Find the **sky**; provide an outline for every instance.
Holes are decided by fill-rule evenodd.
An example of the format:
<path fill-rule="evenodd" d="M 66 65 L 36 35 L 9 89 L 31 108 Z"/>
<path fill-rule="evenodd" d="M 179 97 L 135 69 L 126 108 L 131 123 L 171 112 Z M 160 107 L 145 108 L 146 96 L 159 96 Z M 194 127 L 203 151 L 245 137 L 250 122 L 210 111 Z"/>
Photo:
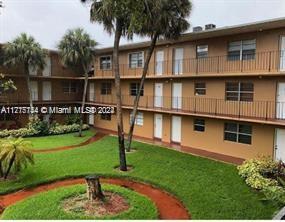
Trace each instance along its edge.
<path fill-rule="evenodd" d="M 19 33 L 25 32 L 33 36 L 44 48 L 55 49 L 60 39 L 68 29 L 82 27 L 99 43 L 98 48 L 112 46 L 113 42 L 113 36 L 111 36 L 104 31 L 103 27 L 95 23 L 90 23 L 89 18 L 89 6 L 81 4 L 79 0 L 3 0 L 4 8 L 0 9 L 0 43 L 4 43 L 8 41 L 12 41 Z M 219 27 L 241 24 L 282 17 L 285 17 L 285 0 L 191 0 L 193 5 L 191 14 L 188 19 L 191 25 L 190 32 L 193 26 L 204 26 L 205 24 L 212 23 Z M 147 40 L 136 37 L 131 42 L 137 42 Z M 122 39 L 121 43 L 124 44 L 128 43 L 127 39 Z"/>

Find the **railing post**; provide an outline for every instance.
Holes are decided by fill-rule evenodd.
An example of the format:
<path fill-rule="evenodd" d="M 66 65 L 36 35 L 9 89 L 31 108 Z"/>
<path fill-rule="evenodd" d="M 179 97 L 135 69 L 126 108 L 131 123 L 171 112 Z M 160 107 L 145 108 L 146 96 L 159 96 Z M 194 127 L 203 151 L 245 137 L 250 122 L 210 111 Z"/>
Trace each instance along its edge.
<path fill-rule="evenodd" d="M 215 115 L 217 115 L 217 105 L 218 99 L 215 99 Z"/>
<path fill-rule="evenodd" d="M 268 120 L 268 101 L 266 101 L 266 116 L 265 120 Z"/>
<path fill-rule="evenodd" d="M 269 56 L 269 68 L 268 70 L 270 73 L 271 69 L 271 61 L 272 51 L 270 51 Z"/>
<path fill-rule="evenodd" d="M 238 108 L 238 116 L 240 119 L 240 107 L 241 101 L 239 99 Z"/>

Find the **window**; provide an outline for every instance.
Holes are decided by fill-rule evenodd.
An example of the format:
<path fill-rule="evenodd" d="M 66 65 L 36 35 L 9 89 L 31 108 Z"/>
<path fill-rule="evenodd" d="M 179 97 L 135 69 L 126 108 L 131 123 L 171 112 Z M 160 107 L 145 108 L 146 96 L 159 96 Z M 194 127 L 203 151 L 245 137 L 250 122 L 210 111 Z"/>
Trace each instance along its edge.
<path fill-rule="evenodd" d="M 107 70 L 111 69 L 112 64 L 111 61 L 111 56 L 103 56 L 101 57 L 100 58 L 100 69 L 103 70 Z"/>
<path fill-rule="evenodd" d="M 198 45 L 196 49 L 196 56 L 199 60 L 199 58 L 204 58 L 208 57 L 208 45 Z"/>
<path fill-rule="evenodd" d="M 101 85 L 101 95 L 110 95 L 111 94 L 111 90 L 112 84 L 109 82 L 103 82 Z"/>
<path fill-rule="evenodd" d="M 247 144 L 251 144 L 252 136 L 252 126 L 248 125 L 233 123 L 225 123 L 224 130 L 224 140 L 241 143 Z"/>
<path fill-rule="evenodd" d="M 195 95 L 206 95 L 206 84 L 202 82 L 198 82 L 200 83 L 195 83 Z"/>
<path fill-rule="evenodd" d="M 138 52 L 134 53 L 130 53 L 129 56 L 129 67 L 132 68 L 141 68 L 143 65 L 143 52 Z"/>
<path fill-rule="evenodd" d="M 246 101 L 250 102 L 253 101 L 254 90 L 254 86 L 253 83 L 249 82 L 227 82 L 226 85 L 226 100 L 233 101 Z"/>
<path fill-rule="evenodd" d="M 104 120 L 111 121 L 111 113 L 101 113 L 101 120 Z"/>
<path fill-rule="evenodd" d="M 76 93 L 77 91 L 77 83 L 75 82 L 63 82 L 63 93 L 68 93 L 68 94 L 72 93 Z"/>
<path fill-rule="evenodd" d="M 204 132 L 205 130 L 205 120 L 203 119 L 194 119 L 194 131 Z"/>
<path fill-rule="evenodd" d="M 142 112 L 138 112 L 136 116 L 135 123 L 135 125 L 143 126 L 143 113 Z M 132 116 L 132 112 L 130 115 L 130 121 L 131 123 Z"/>
<path fill-rule="evenodd" d="M 246 60 L 255 59 L 256 44 L 256 40 L 254 39 L 252 40 L 246 40 L 240 41 L 230 42 L 228 48 L 228 59 L 231 60 Z"/>
<path fill-rule="evenodd" d="M 130 83 L 130 95 L 133 96 L 137 96 L 139 89 L 140 83 Z M 141 91 L 140 96 L 143 96 L 144 94 L 144 86 Z"/>

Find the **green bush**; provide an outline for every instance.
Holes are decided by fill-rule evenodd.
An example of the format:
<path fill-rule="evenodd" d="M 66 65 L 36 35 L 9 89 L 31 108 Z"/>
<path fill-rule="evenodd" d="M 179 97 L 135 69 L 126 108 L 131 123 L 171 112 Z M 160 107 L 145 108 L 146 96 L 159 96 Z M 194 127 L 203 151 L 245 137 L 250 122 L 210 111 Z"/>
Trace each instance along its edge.
<path fill-rule="evenodd" d="M 78 124 L 73 124 L 71 125 L 56 125 L 53 127 L 49 129 L 49 135 L 55 135 L 67 133 L 75 132 L 79 131 L 80 125 Z M 86 130 L 89 129 L 89 125 L 85 124 L 83 124 L 82 129 L 82 130 Z"/>
<path fill-rule="evenodd" d="M 78 114 L 69 114 L 65 119 L 65 123 L 66 125 L 79 124 L 80 122 L 80 115 Z"/>
<path fill-rule="evenodd" d="M 11 130 L 7 130 L 7 129 L 0 131 L 0 138 L 11 137 L 9 136 L 14 137 L 31 137 L 37 135 L 38 135 L 39 132 L 36 130 L 32 128 L 19 128 L 21 129 Z"/>
<path fill-rule="evenodd" d="M 37 135 L 43 136 L 44 135 L 48 135 L 49 133 L 49 126 L 48 122 L 40 120 L 38 117 L 32 117 L 34 118 L 30 118 L 28 125 L 28 128 L 33 129 L 35 129 L 38 133 Z"/>
<path fill-rule="evenodd" d="M 274 161 L 269 157 L 261 157 L 263 158 L 246 160 L 242 165 L 237 167 L 238 168 L 238 172 L 241 177 L 245 179 L 246 184 L 255 189 L 260 190 L 264 193 L 266 199 L 271 200 L 284 204 L 285 202 L 285 191 L 284 187 L 281 187 L 281 183 L 277 180 L 276 173 L 278 170 L 278 162 Z M 270 178 L 265 177 L 270 175 Z"/>

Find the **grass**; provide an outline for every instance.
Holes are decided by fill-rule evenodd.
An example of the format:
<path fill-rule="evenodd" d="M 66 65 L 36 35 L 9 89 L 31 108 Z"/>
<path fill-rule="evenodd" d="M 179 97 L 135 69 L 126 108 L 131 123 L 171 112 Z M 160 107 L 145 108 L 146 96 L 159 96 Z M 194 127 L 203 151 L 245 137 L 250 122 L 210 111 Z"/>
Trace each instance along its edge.
<path fill-rule="evenodd" d="M 86 192 L 86 185 L 78 185 L 74 186 L 61 188 L 46 192 L 41 193 L 26 199 L 18 203 L 7 208 L 3 214 L 1 219 L 17 220 L 21 219 L 28 220 L 47 220 L 58 219 L 62 220 L 69 219 L 67 220 L 86 219 L 158 219 L 158 213 L 156 208 L 152 201 L 146 197 L 128 189 L 117 186 L 111 185 L 103 185 L 103 190 L 117 193 L 123 196 L 127 201 L 130 207 L 127 211 L 112 216 L 96 217 L 85 216 L 82 212 L 74 213 L 68 213 L 63 210 L 62 203 L 65 199 L 74 196 L 82 194 Z"/>
<path fill-rule="evenodd" d="M 117 138 L 113 137 L 106 137 L 99 141 L 88 145 L 83 148 L 43 154 L 36 154 L 35 157 L 36 164 L 22 171 L 17 181 L 9 181 L 0 183 L 0 193 L 7 193 L 21 188 L 35 185 L 68 177 L 76 177 L 94 173 L 106 176 L 129 177 L 136 180 L 148 182 L 164 189 L 174 194 L 182 201 L 189 211 L 193 219 L 271 219 L 273 215 L 280 207 L 272 202 L 263 200 L 263 195 L 250 189 L 237 174 L 236 166 L 181 153 L 175 151 L 144 143 L 134 142 L 133 145 L 138 151 L 127 155 L 128 164 L 132 165 L 134 168 L 131 172 L 124 173 L 114 170 L 114 166 L 118 165 L 118 157 Z M 30 211 L 34 211 L 31 207 Z"/>
<path fill-rule="evenodd" d="M 87 131 L 83 131 L 83 137 L 78 137 L 78 132 L 61 135 L 57 135 L 38 137 L 34 137 L 26 138 L 26 140 L 31 141 L 33 146 L 33 149 L 41 150 L 42 149 L 48 149 L 55 148 L 63 146 L 67 146 L 74 145 L 81 143 L 87 140 L 93 136 L 94 134 L 95 133 L 90 130 L 85 130 Z"/>

